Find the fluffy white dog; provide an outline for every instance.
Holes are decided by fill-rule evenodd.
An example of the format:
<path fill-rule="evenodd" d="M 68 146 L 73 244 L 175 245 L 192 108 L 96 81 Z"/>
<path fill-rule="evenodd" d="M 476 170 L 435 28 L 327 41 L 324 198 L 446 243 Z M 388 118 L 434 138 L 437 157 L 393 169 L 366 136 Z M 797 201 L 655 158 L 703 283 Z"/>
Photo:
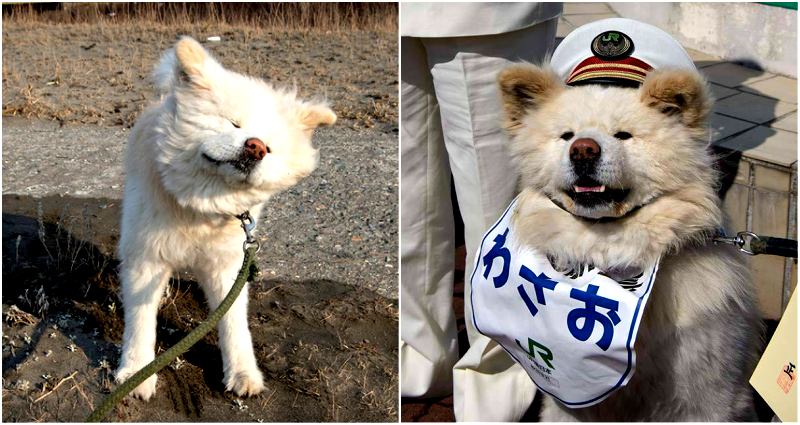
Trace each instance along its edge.
<path fill-rule="evenodd" d="M 638 89 L 595 85 L 568 87 L 550 67 L 519 64 L 504 69 L 498 77 L 505 107 L 505 129 L 511 137 L 512 156 L 521 173 L 521 193 L 513 219 L 522 243 L 545 254 L 556 270 L 581 269 L 587 264 L 623 279 L 635 275 L 660 258 L 660 265 L 648 306 L 643 315 L 636 343 L 636 371 L 629 383 L 598 404 L 573 410 L 545 395 L 540 419 L 544 422 L 563 421 L 621 422 L 632 421 L 755 421 L 751 390 L 747 381 L 757 361 L 762 335 L 754 288 L 743 256 L 730 246 L 713 245 L 710 238 L 723 224 L 722 206 L 714 188 L 718 177 L 707 144 L 706 116 L 713 106 L 707 84 L 697 73 L 679 69 L 651 70 Z"/>
<path fill-rule="evenodd" d="M 272 195 L 290 187 L 315 170 L 318 154 L 310 140 L 315 127 L 334 124 L 336 116 L 325 104 L 301 102 L 294 93 L 277 90 L 263 81 L 226 70 L 193 39 L 185 37 L 164 55 L 154 74 L 156 84 L 162 92 L 163 101 L 145 112 L 132 131 L 126 158 L 126 178 L 120 246 L 122 295 L 125 317 L 122 359 L 116 375 L 119 382 L 123 382 L 154 359 L 158 307 L 170 275 L 176 270 L 189 269 L 197 276 L 212 310 L 216 308 L 228 292 L 242 263 L 244 234 L 236 215 L 248 210 L 257 219 L 263 205 Z M 262 375 L 258 368 L 247 324 L 247 288 L 217 326 L 222 353 L 225 387 L 240 396 L 257 394 L 264 388 Z M 154 374 L 134 390 L 133 395 L 146 400 L 155 395 L 157 378 Z"/>

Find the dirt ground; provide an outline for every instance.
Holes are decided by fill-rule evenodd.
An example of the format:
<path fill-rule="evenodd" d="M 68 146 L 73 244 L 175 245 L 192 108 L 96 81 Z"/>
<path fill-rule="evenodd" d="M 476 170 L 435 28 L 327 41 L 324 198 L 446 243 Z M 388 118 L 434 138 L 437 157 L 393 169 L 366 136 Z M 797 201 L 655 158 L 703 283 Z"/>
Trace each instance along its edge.
<path fill-rule="evenodd" d="M 34 117 L 66 123 L 82 123 L 131 127 L 140 113 L 159 97 L 149 77 L 162 53 L 176 42 L 179 35 L 189 35 L 202 42 L 207 49 L 229 69 L 262 78 L 278 86 L 293 86 L 296 82 L 300 97 L 327 97 L 339 118 L 350 120 L 344 124 L 356 129 L 377 127 L 389 131 L 397 127 L 398 93 L 397 34 L 368 31 L 313 32 L 309 31 L 263 30 L 205 25 L 174 28 L 131 25 L 27 25 L 3 22 L 2 117 L 16 116 Z M 220 36 L 221 42 L 206 42 L 210 36 Z"/>
<path fill-rule="evenodd" d="M 70 25 L 29 27 L 3 23 L 3 277 L 2 300 L 3 422 L 83 421 L 114 385 L 110 377 L 119 359 L 123 325 L 116 257 L 124 176 L 122 162 L 127 134 L 141 111 L 157 97 L 148 77 L 160 54 L 183 33 L 201 40 L 219 34 L 221 43 L 204 43 L 228 68 L 263 77 L 279 85 L 291 85 L 295 79 L 301 96 L 327 96 L 341 121 L 314 136 L 322 152 L 318 170 L 297 186 L 271 200 L 259 220 L 261 276 L 250 287 L 250 327 L 259 364 L 268 390 L 256 397 L 243 399 L 223 391 L 221 358 L 214 331 L 160 373 L 157 393 L 148 403 L 126 397 L 106 420 L 175 422 L 302 421 L 381 422 L 398 420 L 397 153 L 397 33 L 354 31 L 329 33 L 257 30 L 203 26 L 177 28 Z M 158 352 L 168 349 L 194 328 L 209 314 L 201 291 L 186 273 L 173 277 L 158 316 Z"/>

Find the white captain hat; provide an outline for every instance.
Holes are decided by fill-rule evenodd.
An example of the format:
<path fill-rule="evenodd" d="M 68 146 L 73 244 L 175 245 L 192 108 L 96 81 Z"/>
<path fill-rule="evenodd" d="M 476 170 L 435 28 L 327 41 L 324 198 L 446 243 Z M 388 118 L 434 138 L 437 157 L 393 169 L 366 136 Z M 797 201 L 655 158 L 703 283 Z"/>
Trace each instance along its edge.
<path fill-rule="evenodd" d="M 564 39 L 555 51 L 551 60 L 551 66 L 567 85 L 594 84 L 611 84 L 637 87 L 641 84 L 649 71 L 665 67 L 689 69 L 696 72 L 696 68 L 692 60 L 679 43 L 667 33 L 657 27 L 630 19 L 618 18 L 611 18 L 590 23 L 577 28 Z"/>

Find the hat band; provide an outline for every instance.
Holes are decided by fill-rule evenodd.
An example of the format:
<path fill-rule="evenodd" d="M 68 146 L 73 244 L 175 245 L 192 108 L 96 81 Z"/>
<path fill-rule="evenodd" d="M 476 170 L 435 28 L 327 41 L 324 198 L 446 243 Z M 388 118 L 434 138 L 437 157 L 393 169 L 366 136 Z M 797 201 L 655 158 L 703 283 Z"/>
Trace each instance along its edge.
<path fill-rule="evenodd" d="M 616 78 L 633 81 L 639 84 L 643 82 L 647 74 L 652 68 L 650 65 L 636 58 L 630 57 L 614 62 L 604 61 L 596 57 L 590 57 L 583 61 L 575 68 L 566 81 L 567 85 L 592 79 Z"/>
<path fill-rule="evenodd" d="M 645 77 L 634 72 L 614 71 L 606 70 L 608 71 L 586 72 L 569 81 L 568 84 L 596 78 L 620 78 L 634 81 L 638 83 L 642 83 Z"/>

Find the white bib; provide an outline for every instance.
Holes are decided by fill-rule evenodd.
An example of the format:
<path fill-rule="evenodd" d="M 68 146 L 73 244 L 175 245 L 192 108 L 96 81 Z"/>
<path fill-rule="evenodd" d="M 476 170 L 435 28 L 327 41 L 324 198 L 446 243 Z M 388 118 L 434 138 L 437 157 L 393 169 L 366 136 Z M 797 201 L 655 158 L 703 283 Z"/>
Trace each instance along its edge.
<path fill-rule="evenodd" d="M 511 218 L 518 200 L 514 200 L 503 215 L 484 237 L 477 253 L 475 268 L 470 280 L 473 323 L 478 331 L 499 343 L 526 371 L 538 387 L 570 408 L 586 407 L 598 403 L 629 381 L 635 370 L 634 346 L 638 329 L 658 267 L 658 261 L 633 279 L 615 281 L 593 266 L 581 266 L 566 272 L 556 271 L 545 256 L 517 243 Z"/>

